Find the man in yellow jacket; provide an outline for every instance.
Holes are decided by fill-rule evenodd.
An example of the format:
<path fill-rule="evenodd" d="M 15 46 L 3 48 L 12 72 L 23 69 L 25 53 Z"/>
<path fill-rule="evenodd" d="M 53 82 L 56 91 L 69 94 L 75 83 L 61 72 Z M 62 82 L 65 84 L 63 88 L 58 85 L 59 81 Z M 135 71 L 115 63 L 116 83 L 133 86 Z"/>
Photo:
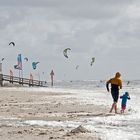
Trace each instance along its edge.
<path fill-rule="evenodd" d="M 117 112 L 117 105 L 119 94 L 119 89 L 122 89 L 122 83 L 121 78 L 120 80 L 121 74 L 118 72 L 116 73 L 114 78 L 112 78 L 106 82 L 106 86 L 108 93 L 109 91 L 109 84 L 111 84 L 111 92 L 113 100 L 113 102 L 112 106 L 110 110 L 110 114 L 113 110 L 114 108 L 116 114 Z"/>

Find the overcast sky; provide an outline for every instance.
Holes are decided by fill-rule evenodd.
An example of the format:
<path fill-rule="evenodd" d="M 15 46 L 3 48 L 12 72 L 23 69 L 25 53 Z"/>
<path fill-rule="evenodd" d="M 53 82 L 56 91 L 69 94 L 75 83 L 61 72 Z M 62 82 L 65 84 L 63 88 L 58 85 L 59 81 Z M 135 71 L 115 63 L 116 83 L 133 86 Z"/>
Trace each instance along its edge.
<path fill-rule="evenodd" d="M 9 69 L 13 70 L 14 75 L 18 76 L 18 71 L 14 69 L 14 65 L 17 64 L 17 56 L 20 52 L 23 58 L 28 56 L 29 62 L 23 61 L 23 73 L 25 77 L 29 77 L 29 73 L 32 72 L 36 79 L 39 72 L 41 79 L 49 80 L 50 71 L 53 69 L 55 74 L 55 80 L 98 80 L 107 79 L 113 76 L 118 70 L 122 75 L 122 79 L 140 79 L 140 0 L 0 0 L 0 59 L 4 57 L 3 66 L 3 74 L 9 74 Z M 68 53 L 69 59 L 64 57 L 63 52 L 64 48 L 72 48 Z M 33 70 L 31 63 L 34 61 L 39 61 L 39 63 L 36 70 Z M 91 58 L 95 56 L 95 63 L 90 67 Z M 8 45 L 11 41 L 15 42 L 16 46 Z M 79 65 L 78 69 L 75 68 Z"/>

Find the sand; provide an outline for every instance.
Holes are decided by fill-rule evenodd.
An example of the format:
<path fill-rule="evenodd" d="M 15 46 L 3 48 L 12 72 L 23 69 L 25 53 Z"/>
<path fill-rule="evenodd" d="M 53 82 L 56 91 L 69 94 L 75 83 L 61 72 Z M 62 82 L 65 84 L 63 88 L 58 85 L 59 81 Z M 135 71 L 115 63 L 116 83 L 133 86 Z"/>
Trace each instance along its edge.
<path fill-rule="evenodd" d="M 100 140 L 99 134 L 95 131 L 87 130 L 84 126 L 80 125 L 75 128 L 71 127 L 60 126 L 38 125 L 30 125 L 22 122 L 34 120 L 51 121 L 59 122 L 68 121 L 75 121 L 81 118 L 88 117 L 95 117 L 99 115 L 103 115 L 107 110 L 107 108 L 102 106 L 98 106 L 94 104 L 80 104 L 75 98 L 71 96 L 73 94 L 65 93 L 53 93 L 37 91 L 30 91 L 20 90 L 20 87 L 14 90 L 10 87 L 11 88 L 0 87 L 0 140 L 48 140 L 52 139 L 59 140 Z"/>

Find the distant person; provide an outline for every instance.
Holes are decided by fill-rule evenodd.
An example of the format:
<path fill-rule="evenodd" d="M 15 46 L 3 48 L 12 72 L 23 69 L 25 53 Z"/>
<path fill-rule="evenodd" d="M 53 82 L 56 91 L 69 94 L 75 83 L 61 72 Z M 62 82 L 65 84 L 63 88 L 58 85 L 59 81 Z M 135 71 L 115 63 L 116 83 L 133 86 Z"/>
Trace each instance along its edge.
<path fill-rule="evenodd" d="M 33 86 L 33 77 L 32 73 L 30 73 L 29 84 L 29 86 Z"/>
<path fill-rule="evenodd" d="M 122 99 L 121 106 L 121 113 L 124 113 L 124 111 L 126 108 L 127 99 L 131 100 L 130 99 L 130 97 L 128 92 L 124 92 L 126 93 L 119 97 Z"/>
<path fill-rule="evenodd" d="M 13 83 L 13 73 L 11 69 L 10 72 L 10 83 Z"/>
<path fill-rule="evenodd" d="M 118 71 L 115 75 L 116 76 L 112 78 L 106 82 L 106 86 L 108 93 L 110 91 L 109 88 L 109 84 L 111 84 L 111 94 L 113 99 L 113 103 L 111 109 L 110 110 L 110 114 L 113 110 L 114 108 L 116 114 L 117 112 L 117 105 L 119 94 L 119 89 L 122 89 L 122 83 L 121 78 L 120 80 L 121 75 Z"/>
<path fill-rule="evenodd" d="M 50 74 L 51 76 L 51 86 L 53 86 L 53 78 L 54 74 L 53 69 Z"/>

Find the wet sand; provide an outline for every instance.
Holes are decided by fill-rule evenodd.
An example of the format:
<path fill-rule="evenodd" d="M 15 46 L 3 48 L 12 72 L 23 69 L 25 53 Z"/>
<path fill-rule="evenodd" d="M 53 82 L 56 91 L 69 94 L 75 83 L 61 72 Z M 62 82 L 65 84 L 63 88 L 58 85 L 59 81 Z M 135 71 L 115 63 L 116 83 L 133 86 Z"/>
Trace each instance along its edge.
<path fill-rule="evenodd" d="M 22 122 L 34 120 L 51 121 L 59 122 L 68 121 L 75 121 L 81 118 L 94 117 L 103 115 L 107 112 L 107 108 L 103 106 L 98 106 L 94 104 L 81 104 L 77 99 L 79 95 L 72 96 L 72 94 L 66 93 L 56 93 L 37 91 L 38 92 L 32 91 L 19 90 L 20 88 L 15 89 L 2 87 L 0 89 L 0 139 L 5 140 L 42 140 L 50 140 L 48 139 L 63 140 L 99 140 L 100 138 L 99 134 L 95 131 L 91 131 L 86 129 L 82 126 L 77 128 L 69 127 L 70 126 L 65 127 L 61 126 L 37 125 L 31 125 L 23 123 Z M 76 132 L 75 129 L 79 129 Z"/>

